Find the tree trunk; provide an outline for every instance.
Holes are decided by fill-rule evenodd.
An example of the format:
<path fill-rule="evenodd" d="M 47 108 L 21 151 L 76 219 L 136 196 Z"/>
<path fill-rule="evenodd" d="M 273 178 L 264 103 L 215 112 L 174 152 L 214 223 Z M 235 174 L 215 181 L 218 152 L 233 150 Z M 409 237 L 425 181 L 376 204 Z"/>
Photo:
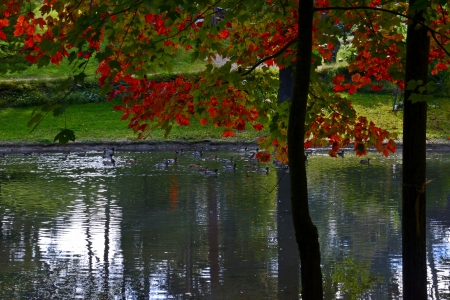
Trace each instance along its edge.
<path fill-rule="evenodd" d="M 417 89 L 405 91 L 404 108 L 403 143 L 403 176 L 402 209 L 402 233 L 403 277 L 403 299 L 427 299 L 426 283 L 427 279 L 426 266 L 426 195 L 425 191 L 426 179 L 426 133 L 427 103 L 423 101 L 413 103 L 408 100 L 412 93 L 417 93 Z M 427 33 L 427 29 L 419 25 L 415 21 L 409 20 L 407 32 L 405 83 L 415 80 L 422 80 L 425 85 L 427 81 L 428 73 L 428 58 L 430 41 Z M 423 11 L 413 12 L 413 20 L 423 20 Z M 417 0 L 409 0 L 411 5 Z"/>
<path fill-rule="evenodd" d="M 312 222 L 309 211 L 304 148 L 305 119 L 310 79 L 312 40 L 313 8 L 313 0 L 303 0 L 299 2 L 299 7 L 298 11 L 299 19 L 298 23 L 299 27 L 296 74 L 288 127 L 288 145 L 289 149 L 288 154 L 289 160 L 291 187 L 291 201 L 294 227 L 300 254 L 301 268 L 302 294 L 302 299 L 306 300 L 310 299 L 317 300 L 323 298 L 322 275 L 320 265 L 320 251 L 317 228 Z"/>

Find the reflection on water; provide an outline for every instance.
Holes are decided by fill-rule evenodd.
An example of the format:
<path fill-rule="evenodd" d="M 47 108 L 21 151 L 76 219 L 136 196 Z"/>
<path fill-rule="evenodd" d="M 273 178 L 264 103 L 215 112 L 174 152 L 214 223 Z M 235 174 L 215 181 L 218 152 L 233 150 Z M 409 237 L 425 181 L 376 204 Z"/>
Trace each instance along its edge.
<path fill-rule="evenodd" d="M 116 153 L 116 167 L 104 163 L 100 152 L 81 156 L 71 153 L 66 160 L 62 154 L 22 155 L 9 155 L 0 162 L 0 299 L 228 299 L 295 299 L 299 293 L 298 252 L 291 223 L 288 173 L 271 163 L 269 174 L 258 173 L 242 154 L 222 152 L 205 153 L 201 158 L 185 152 L 175 164 L 164 165 L 164 160 L 175 157 L 173 152 Z M 336 159 L 317 154 L 310 157 L 307 165 L 312 218 L 319 228 L 326 299 L 401 299 L 401 156 L 386 158 L 373 154 L 370 166 L 359 164 L 359 159 L 350 155 Z M 427 187 L 429 225 L 427 230 L 429 299 L 449 299 L 450 267 L 450 171 L 450 155 L 429 154 L 427 177 L 432 181 Z M 195 164 L 219 169 L 219 176 L 206 176 Z M 231 157 L 238 170 L 225 170 L 220 159 Z"/>

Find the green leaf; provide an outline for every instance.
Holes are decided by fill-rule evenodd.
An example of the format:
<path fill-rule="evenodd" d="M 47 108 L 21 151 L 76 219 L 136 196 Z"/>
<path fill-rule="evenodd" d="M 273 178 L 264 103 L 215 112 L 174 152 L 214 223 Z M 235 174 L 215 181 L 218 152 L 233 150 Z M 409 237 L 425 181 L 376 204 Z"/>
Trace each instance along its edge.
<path fill-rule="evenodd" d="M 65 145 L 70 141 L 75 141 L 75 135 L 73 131 L 69 129 L 65 129 L 55 136 L 54 141 L 56 142 L 57 140 L 60 144 Z"/>
<path fill-rule="evenodd" d="M 80 73 L 74 76 L 74 82 L 84 82 L 84 79 L 88 76 L 83 72 Z"/>
<path fill-rule="evenodd" d="M 406 88 L 406 90 L 414 90 L 419 86 L 423 84 L 423 81 L 421 80 L 415 81 L 417 80 L 411 80 L 407 83 Z"/>
<path fill-rule="evenodd" d="M 69 105 L 67 104 L 66 104 L 62 106 L 59 106 L 53 109 L 53 115 L 54 117 L 61 116 L 65 111 Z"/>
<path fill-rule="evenodd" d="M 39 114 L 34 115 L 28 122 L 27 126 L 30 127 L 34 124 L 39 124 L 43 118 L 45 116 L 41 113 L 37 113 Z"/>
<path fill-rule="evenodd" d="M 46 66 L 49 65 L 50 61 L 50 57 L 48 55 L 44 55 L 40 57 L 37 62 L 38 68 L 41 68 Z"/>
<path fill-rule="evenodd" d="M 164 137 L 167 138 L 170 133 L 172 129 L 172 125 L 170 125 L 166 127 L 165 130 Z"/>
<path fill-rule="evenodd" d="M 115 69 L 119 70 L 121 69 L 121 65 L 120 62 L 119 62 L 116 60 L 111 60 L 113 61 L 109 61 L 108 64 L 111 69 Z"/>

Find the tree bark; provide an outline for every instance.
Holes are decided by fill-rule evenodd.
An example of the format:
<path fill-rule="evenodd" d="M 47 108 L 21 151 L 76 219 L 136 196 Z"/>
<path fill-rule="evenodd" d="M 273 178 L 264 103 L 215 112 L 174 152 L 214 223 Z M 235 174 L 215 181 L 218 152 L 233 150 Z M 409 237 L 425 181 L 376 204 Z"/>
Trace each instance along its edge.
<path fill-rule="evenodd" d="M 312 299 L 314 300 L 323 299 L 322 275 L 320 265 L 320 249 L 317 229 L 311 219 L 309 212 L 307 184 L 304 147 L 305 119 L 310 80 L 312 41 L 313 9 L 313 0 L 301 0 L 299 4 L 298 12 L 299 18 L 298 24 L 299 28 L 296 72 L 292 102 L 289 119 L 288 132 L 288 145 L 289 149 L 288 154 L 289 160 L 291 187 L 291 203 L 295 232 L 300 254 L 301 268 L 302 294 L 302 299 L 307 300 Z"/>
<path fill-rule="evenodd" d="M 408 100 L 412 93 L 417 93 L 417 89 L 405 91 L 404 108 L 403 143 L 403 177 L 402 200 L 402 229 L 403 299 L 427 299 L 426 283 L 427 279 L 426 264 L 426 191 L 426 133 L 427 103 L 423 101 L 413 103 Z M 428 75 L 428 59 L 430 43 L 426 28 L 420 25 L 415 21 L 409 20 L 407 32 L 405 82 L 407 83 L 413 80 L 422 80 L 425 85 Z M 423 20 L 423 11 L 413 12 L 413 20 Z M 409 0 L 411 5 L 417 0 Z"/>

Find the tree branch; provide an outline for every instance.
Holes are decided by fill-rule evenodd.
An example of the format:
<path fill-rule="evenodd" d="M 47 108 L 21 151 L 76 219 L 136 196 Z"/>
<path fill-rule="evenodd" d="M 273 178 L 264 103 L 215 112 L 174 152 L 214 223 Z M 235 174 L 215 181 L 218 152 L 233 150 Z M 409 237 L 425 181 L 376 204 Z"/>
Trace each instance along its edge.
<path fill-rule="evenodd" d="M 442 45 L 437 39 L 435 35 L 438 34 L 441 36 L 443 36 L 442 34 L 438 32 L 431 28 L 426 24 L 423 21 L 415 19 L 416 18 L 391 10 L 382 8 L 366 6 L 341 7 L 336 6 L 330 7 L 316 8 L 315 6 L 314 11 L 318 11 L 339 10 L 371 10 L 384 12 L 398 16 L 400 16 L 413 21 L 425 27 L 431 34 L 436 43 L 444 50 L 446 54 L 450 57 L 450 52 L 445 49 Z"/>
<path fill-rule="evenodd" d="M 277 57 L 285 51 L 293 44 L 297 42 L 297 39 L 294 39 L 289 42 L 283 47 L 278 51 L 272 55 L 266 57 L 260 60 L 254 65 L 249 69 L 245 71 L 242 75 L 243 76 L 245 76 L 249 74 L 260 65 L 266 61 Z"/>

